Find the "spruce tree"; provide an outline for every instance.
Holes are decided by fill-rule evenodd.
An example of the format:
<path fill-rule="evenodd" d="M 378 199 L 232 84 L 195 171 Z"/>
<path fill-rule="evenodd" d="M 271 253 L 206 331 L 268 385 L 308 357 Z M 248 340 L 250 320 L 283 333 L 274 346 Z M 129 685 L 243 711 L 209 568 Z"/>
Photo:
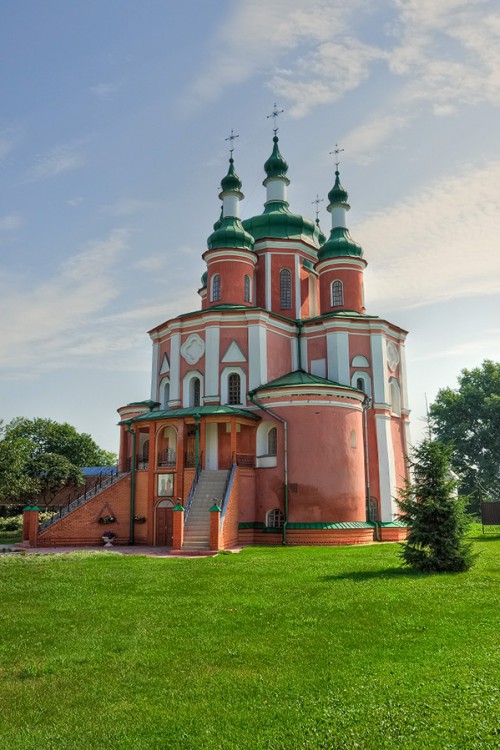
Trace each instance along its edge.
<path fill-rule="evenodd" d="M 401 555 L 406 565 L 423 572 L 460 572 L 468 570 L 473 564 L 472 544 L 464 539 L 470 523 L 465 511 L 465 500 L 456 495 L 457 481 L 451 472 L 451 459 L 452 447 L 428 437 L 416 450 L 412 463 L 413 482 L 407 481 L 404 489 L 400 491 L 399 507 L 401 520 L 409 527 L 409 533 L 406 540 L 402 545 Z"/>

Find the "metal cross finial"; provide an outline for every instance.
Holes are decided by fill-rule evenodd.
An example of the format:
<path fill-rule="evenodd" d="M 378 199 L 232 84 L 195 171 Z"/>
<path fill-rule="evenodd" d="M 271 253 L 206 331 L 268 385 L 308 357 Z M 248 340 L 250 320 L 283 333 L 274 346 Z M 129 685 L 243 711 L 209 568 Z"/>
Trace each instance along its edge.
<path fill-rule="evenodd" d="M 335 154 L 336 158 L 336 168 L 338 169 L 340 162 L 338 157 L 339 153 L 343 152 L 344 150 L 343 148 L 339 148 L 337 143 L 335 144 L 335 148 L 332 152 L 328 152 L 331 154 L 329 155 Z"/>
<path fill-rule="evenodd" d="M 231 157 L 234 150 L 234 146 L 233 143 L 236 138 L 239 137 L 239 133 L 235 135 L 233 129 L 232 129 L 229 137 L 225 138 L 226 141 L 230 141 L 230 153 Z"/>
<path fill-rule="evenodd" d="M 277 109 L 277 105 L 275 102 L 273 106 L 274 107 L 272 113 L 267 116 L 267 119 L 271 118 L 272 116 L 273 120 L 273 130 L 275 134 L 277 133 L 278 129 L 278 127 L 276 127 L 276 119 L 280 114 L 284 112 L 284 109 L 280 110 Z"/>
<path fill-rule="evenodd" d="M 319 197 L 318 193 L 315 200 L 310 203 L 315 204 L 316 204 L 316 223 L 320 222 L 319 221 L 319 204 L 325 200 L 323 198 L 319 198 Z"/>

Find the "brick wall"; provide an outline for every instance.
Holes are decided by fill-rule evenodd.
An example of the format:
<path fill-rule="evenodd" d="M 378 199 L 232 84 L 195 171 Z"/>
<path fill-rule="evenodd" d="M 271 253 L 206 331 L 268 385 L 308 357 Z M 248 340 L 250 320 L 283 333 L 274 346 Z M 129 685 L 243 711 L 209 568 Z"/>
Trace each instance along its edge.
<path fill-rule="evenodd" d="M 219 543 L 220 549 L 226 549 L 237 546 L 239 542 L 238 528 L 239 518 L 239 470 L 237 467 L 232 486 Z"/>
<path fill-rule="evenodd" d="M 63 518 L 38 535 L 38 546 L 98 545 L 102 544 L 101 536 L 106 529 L 118 535 L 114 543 L 125 543 L 129 542 L 130 526 L 130 475 L 127 475 Z M 99 516 L 113 515 L 118 520 L 115 524 L 103 525 L 98 523 Z M 136 526 L 136 537 L 146 535 L 146 524 Z M 142 533 L 137 535 L 139 528 Z"/>
<path fill-rule="evenodd" d="M 404 527 L 380 527 L 379 529 L 380 541 L 387 542 L 401 542 L 405 540 L 408 533 L 408 529 Z"/>

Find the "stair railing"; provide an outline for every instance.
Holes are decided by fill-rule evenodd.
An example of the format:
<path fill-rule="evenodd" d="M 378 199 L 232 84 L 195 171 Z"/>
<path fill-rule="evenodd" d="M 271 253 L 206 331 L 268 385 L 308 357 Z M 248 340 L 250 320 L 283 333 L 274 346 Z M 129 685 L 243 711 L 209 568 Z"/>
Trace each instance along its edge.
<path fill-rule="evenodd" d="M 199 480 L 201 474 L 203 454 L 202 452 L 199 457 L 198 465 L 197 465 L 193 481 L 186 503 L 184 510 L 184 525 L 186 523 Z"/>
<path fill-rule="evenodd" d="M 65 506 L 60 507 L 58 511 L 49 519 L 42 523 L 39 527 L 39 533 L 40 533 L 94 497 L 103 490 L 110 486 L 124 475 L 118 472 L 118 467 L 116 470 L 110 473 L 101 473 L 97 482 L 89 489 L 86 483 L 84 492 L 82 494 Z"/>
<path fill-rule="evenodd" d="M 226 513 L 228 507 L 234 480 L 238 466 L 234 461 L 234 456 L 231 470 L 228 474 L 221 511 L 220 522 L 220 530 L 222 530 Z"/>

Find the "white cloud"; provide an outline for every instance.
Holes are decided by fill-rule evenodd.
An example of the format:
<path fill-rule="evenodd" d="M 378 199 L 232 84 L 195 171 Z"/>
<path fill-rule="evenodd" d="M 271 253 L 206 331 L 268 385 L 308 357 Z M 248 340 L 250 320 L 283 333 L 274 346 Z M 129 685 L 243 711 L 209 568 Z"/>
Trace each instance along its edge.
<path fill-rule="evenodd" d="M 382 306 L 386 309 L 415 307 L 440 301 L 500 293 L 500 254 L 498 250 L 498 229 L 499 201 L 495 198 L 500 178 L 500 161 L 475 171 L 469 170 L 459 175 L 453 175 L 432 184 L 422 186 L 415 195 L 370 218 L 355 228 L 354 234 L 364 247 L 366 260 L 377 259 L 369 271 L 370 309 Z"/>
<path fill-rule="evenodd" d="M 27 182 L 34 182 L 56 176 L 81 167 L 85 165 L 85 159 L 78 146 L 62 145 L 54 148 L 45 156 L 39 158 L 37 162 L 32 168 L 27 177 Z"/>
<path fill-rule="evenodd" d="M 155 208 L 161 204 L 157 201 L 150 201 L 131 198 L 125 198 L 113 204 L 107 205 L 102 207 L 102 212 L 116 217 L 125 217 L 140 213 L 151 208 Z"/>
<path fill-rule="evenodd" d="M 11 231 L 19 228 L 22 224 L 22 217 L 18 214 L 9 214 L 11 215 L 0 216 L 0 231 Z"/>
<path fill-rule="evenodd" d="M 115 83 L 100 83 L 90 87 L 90 91 L 97 96 L 100 100 L 111 100 L 112 96 L 119 88 L 119 84 Z"/>
<path fill-rule="evenodd" d="M 376 151 L 379 146 L 397 131 L 405 128 L 409 123 L 410 118 L 407 116 L 392 114 L 371 118 L 369 122 L 362 125 L 349 133 L 343 138 L 342 143 L 343 147 L 352 155 L 352 160 L 362 164 L 366 164 L 373 159 Z"/>
<path fill-rule="evenodd" d="M 12 142 L 4 138 L 0 137 L 0 159 L 2 159 L 10 153 L 14 147 Z"/>
<path fill-rule="evenodd" d="M 102 336 L 102 329 L 99 319 L 109 304 L 119 293 L 111 271 L 127 247 L 125 234 L 118 229 L 103 240 L 90 243 L 78 254 L 68 260 L 47 281 L 32 280 L 24 276 L 14 276 L 4 272 L 0 278 L 0 318 L 2 325 L 0 340 L 0 361 L 3 374 L 27 372 L 34 373 L 53 369 L 58 366 L 70 366 L 75 365 L 68 356 L 68 343 L 85 340 L 94 324 Z"/>

